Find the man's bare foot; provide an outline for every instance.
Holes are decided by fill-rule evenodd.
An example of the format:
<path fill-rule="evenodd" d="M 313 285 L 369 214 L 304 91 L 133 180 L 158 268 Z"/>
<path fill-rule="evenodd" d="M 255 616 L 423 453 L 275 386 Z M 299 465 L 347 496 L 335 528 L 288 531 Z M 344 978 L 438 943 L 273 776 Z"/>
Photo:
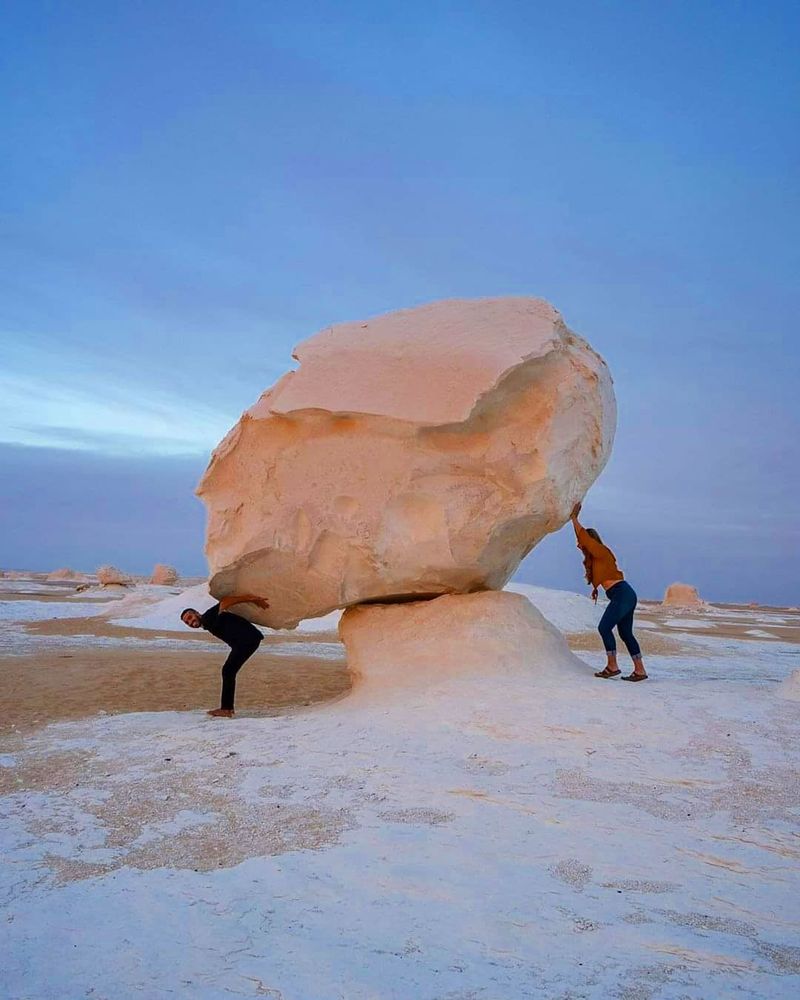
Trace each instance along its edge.
<path fill-rule="evenodd" d="M 234 718 L 234 710 L 219 708 L 207 712 L 208 716 L 216 718 Z"/>

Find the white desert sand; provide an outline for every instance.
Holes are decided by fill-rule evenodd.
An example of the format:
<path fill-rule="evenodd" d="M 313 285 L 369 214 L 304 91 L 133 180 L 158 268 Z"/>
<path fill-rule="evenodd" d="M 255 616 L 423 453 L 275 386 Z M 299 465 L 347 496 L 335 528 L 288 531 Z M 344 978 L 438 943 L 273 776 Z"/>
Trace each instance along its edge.
<path fill-rule="evenodd" d="M 694 613 L 710 634 L 682 630 L 666 609 L 647 610 L 653 634 L 679 632 L 684 652 L 647 658 L 653 680 L 634 686 L 591 678 L 602 652 L 565 661 L 563 644 L 533 615 L 508 609 L 510 634 L 480 633 L 480 615 L 468 614 L 463 639 L 435 629 L 436 606 L 402 616 L 394 660 L 390 633 L 381 652 L 396 678 L 402 656 L 424 646 L 431 671 L 462 656 L 468 671 L 433 683 L 347 696 L 343 660 L 316 655 L 314 636 L 271 634 L 241 676 L 242 713 L 234 722 L 213 722 L 197 711 L 126 711 L 173 685 L 215 693 L 221 650 L 188 634 L 117 627 L 91 603 L 0 600 L 5 729 L 0 754 L 0 845 L 6 863 L 0 871 L 0 993 L 29 1000 L 81 997 L 181 997 L 212 1000 L 229 995 L 316 1000 L 522 998 L 786 1000 L 800 991 L 797 828 L 800 713 L 782 684 L 798 667 L 800 616 L 782 609 L 706 608 Z M 43 674 L 86 692 L 83 715 L 48 725 L 46 712 L 15 729 L 13 709 Z M 122 634 L 102 637 L 46 633 L 26 620 L 81 614 Z M 550 659 L 524 645 L 531 628 L 554 639 Z M 512 669 L 478 668 L 481 651 L 504 656 Z M 560 614 L 570 622 L 584 599 L 573 594 Z M 347 614 L 385 617 L 382 608 Z M 508 595 L 474 595 L 505 604 Z M 745 633 L 773 632 L 771 641 Z M 262 705 L 245 701 L 256 690 Z"/>
<path fill-rule="evenodd" d="M 504 587 L 506 591 L 523 595 L 542 613 L 547 620 L 563 633 L 577 633 L 595 630 L 601 614 L 607 602 L 602 596 L 596 605 L 589 597 L 572 592 L 548 588 L 527 584 L 513 582 Z"/>
<path fill-rule="evenodd" d="M 788 700 L 800 702 L 800 667 L 791 673 L 780 685 L 780 695 Z"/>
<path fill-rule="evenodd" d="M 211 607 L 217 601 L 209 594 L 207 583 L 203 582 L 188 588 L 166 587 L 151 584 L 137 587 L 135 591 L 108 605 L 103 612 L 104 616 L 119 624 L 130 624 L 142 628 L 156 629 L 165 628 L 183 632 L 186 628 L 180 620 L 180 613 L 187 607 L 193 607 L 201 613 Z"/>

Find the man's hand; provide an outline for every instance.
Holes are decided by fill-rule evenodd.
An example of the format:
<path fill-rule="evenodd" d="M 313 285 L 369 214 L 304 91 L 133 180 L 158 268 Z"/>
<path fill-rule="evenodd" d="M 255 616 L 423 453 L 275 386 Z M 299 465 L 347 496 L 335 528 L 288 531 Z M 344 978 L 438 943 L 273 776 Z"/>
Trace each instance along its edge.
<path fill-rule="evenodd" d="M 577 502 L 574 506 L 571 513 L 570 518 L 571 520 L 575 520 L 578 516 L 582 508 L 581 502 Z"/>
<path fill-rule="evenodd" d="M 254 599 L 250 603 L 254 604 L 258 607 L 262 609 L 268 609 L 270 605 L 268 599 L 259 597 Z"/>

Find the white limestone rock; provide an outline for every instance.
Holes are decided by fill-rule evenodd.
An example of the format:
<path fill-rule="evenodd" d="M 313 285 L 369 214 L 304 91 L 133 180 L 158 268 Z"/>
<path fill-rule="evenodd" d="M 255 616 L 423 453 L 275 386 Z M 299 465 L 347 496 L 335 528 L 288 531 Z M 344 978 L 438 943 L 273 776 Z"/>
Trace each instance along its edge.
<path fill-rule="evenodd" d="M 507 683 L 511 676 L 523 677 L 526 682 L 544 686 L 585 679 L 590 668 L 570 652 L 563 635 L 522 595 L 506 592 L 489 591 L 466 595 L 446 595 L 432 600 L 408 603 L 363 605 L 348 608 L 341 617 L 338 631 L 344 644 L 355 693 L 381 695 L 386 691 L 431 689 L 455 679 L 461 686 L 470 679 L 485 682 Z"/>
<path fill-rule="evenodd" d="M 100 585 L 104 587 L 111 586 L 129 586 L 134 585 L 131 577 L 112 565 L 103 565 L 98 567 L 95 574 Z"/>
<path fill-rule="evenodd" d="M 215 451 L 197 492 L 208 507 L 207 551 L 214 597 L 251 591 L 269 597 L 269 610 L 246 609 L 254 621 L 273 627 L 294 627 L 298 621 L 361 602 L 502 588 L 526 553 L 545 535 L 561 527 L 609 459 L 616 412 L 611 378 L 605 362 L 579 337 L 568 330 L 557 310 L 538 298 L 446 301 L 328 328 L 295 349 L 300 368 L 285 375 L 248 410 Z"/>
<path fill-rule="evenodd" d="M 177 570 L 172 566 L 164 564 L 156 564 L 151 575 L 150 580 L 150 584 L 170 586 L 177 584 L 179 577 Z"/>
<path fill-rule="evenodd" d="M 696 587 L 683 583 L 677 582 L 669 585 L 666 589 L 662 604 L 668 606 L 674 606 L 686 608 L 697 607 L 704 607 L 705 603 L 700 596 Z"/>

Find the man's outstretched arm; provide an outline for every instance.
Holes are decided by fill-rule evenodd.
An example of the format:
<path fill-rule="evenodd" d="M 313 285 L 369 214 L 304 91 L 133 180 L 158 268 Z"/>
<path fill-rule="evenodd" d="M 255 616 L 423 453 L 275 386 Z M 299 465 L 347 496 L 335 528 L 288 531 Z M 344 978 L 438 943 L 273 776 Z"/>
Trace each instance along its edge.
<path fill-rule="evenodd" d="M 232 595 L 224 598 L 219 602 L 220 606 L 220 611 L 224 611 L 235 605 L 243 603 L 251 603 L 263 609 L 269 608 L 269 603 L 267 599 L 257 595 L 247 594 L 242 595 Z"/>

